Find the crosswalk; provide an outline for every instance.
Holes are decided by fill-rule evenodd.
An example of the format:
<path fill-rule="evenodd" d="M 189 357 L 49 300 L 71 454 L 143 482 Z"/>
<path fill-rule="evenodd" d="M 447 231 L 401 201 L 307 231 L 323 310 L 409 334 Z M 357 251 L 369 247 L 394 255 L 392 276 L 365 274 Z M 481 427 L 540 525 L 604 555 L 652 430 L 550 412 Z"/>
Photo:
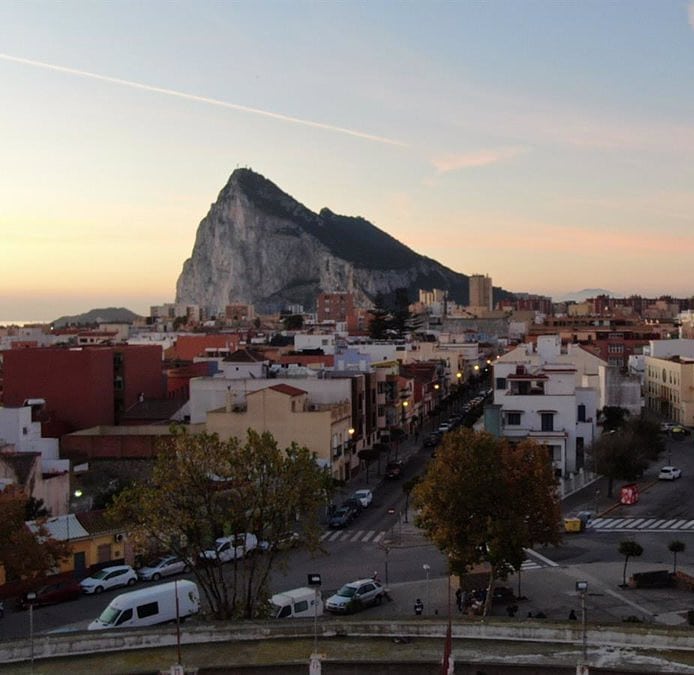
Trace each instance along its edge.
<path fill-rule="evenodd" d="M 323 542 L 352 542 L 379 543 L 386 535 L 387 531 L 365 530 L 328 530 L 319 538 Z"/>
<path fill-rule="evenodd" d="M 588 529 L 595 531 L 604 532 L 612 531 L 616 532 L 635 531 L 652 532 L 657 531 L 680 532 L 694 531 L 694 520 L 673 518 L 675 519 L 659 519 L 647 518 L 596 518 L 588 523 Z"/>
<path fill-rule="evenodd" d="M 385 539 L 388 532 L 384 530 L 328 530 L 321 535 L 320 540 L 324 543 L 346 543 L 344 542 L 356 543 L 379 544 Z M 522 563 L 521 570 L 524 571 L 539 569 L 552 565 L 551 561 L 543 561 L 534 557 L 529 557 Z"/>

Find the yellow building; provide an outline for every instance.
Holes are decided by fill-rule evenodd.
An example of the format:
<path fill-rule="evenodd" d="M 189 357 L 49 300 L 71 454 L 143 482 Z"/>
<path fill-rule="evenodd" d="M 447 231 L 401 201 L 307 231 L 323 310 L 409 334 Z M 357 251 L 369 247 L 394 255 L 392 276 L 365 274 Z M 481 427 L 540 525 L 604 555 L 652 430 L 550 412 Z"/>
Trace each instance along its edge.
<path fill-rule="evenodd" d="M 356 447 L 351 441 L 351 402 L 347 400 L 335 403 L 317 403 L 310 401 L 307 391 L 285 384 L 277 384 L 246 394 L 244 405 L 231 405 L 231 396 L 225 408 L 207 412 L 207 432 L 216 433 L 223 441 L 235 436 L 244 441 L 249 428 L 261 433 L 266 431 L 271 433 L 280 447 L 287 447 L 293 442 L 314 452 L 322 464 L 329 467 L 334 478 L 345 481 L 359 468 L 359 460 L 356 453 Z"/>
<path fill-rule="evenodd" d="M 132 555 L 126 555 L 126 538 L 122 529 L 116 528 L 105 519 L 103 511 L 92 511 L 49 518 L 40 523 L 53 539 L 66 542 L 70 548 L 70 556 L 61 562 L 58 572 L 75 572 L 80 577 L 87 576 L 94 567 L 102 567 L 111 564 L 132 563 Z M 32 531 L 40 527 L 36 521 L 31 521 L 26 524 Z"/>
<path fill-rule="evenodd" d="M 648 409 L 665 418 L 689 426 L 694 426 L 694 358 L 675 356 L 667 358 L 649 357 L 645 358 L 645 402 Z"/>

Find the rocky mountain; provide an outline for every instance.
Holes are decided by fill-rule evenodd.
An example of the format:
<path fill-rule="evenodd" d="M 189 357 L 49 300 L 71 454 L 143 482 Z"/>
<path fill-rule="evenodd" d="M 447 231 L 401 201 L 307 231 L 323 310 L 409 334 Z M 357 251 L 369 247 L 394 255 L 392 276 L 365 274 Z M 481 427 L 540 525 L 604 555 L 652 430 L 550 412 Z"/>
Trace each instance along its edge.
<path fill-rule="evenodd" d="M 399 288 L 407 288 L 411 301 L 416 300 L 418 289 L 445 289 L 456 302 L 467 305 L 469 294 L 468 276 L 455 272 L 407 247 L 363 218 L 338 215 L 326 208 L 317 213 L 312 212 L 264 177 L 248 169 L 236 169 L 199 226 L 191 257 L 185 262 L 177 283 L 176 302 L 196 304 L 217 312 L 230 303 L 250 303 L 260 312 L 276 311 L 290 304 L 300 304 L 312 309 L 319 292 L 350 291 L 359 303 L 369 304 L 380 293 L 387 297 Z M 495 296 L 504 292 L 495 288 Z"/>
<path fill-rule="evenodd" d="M 94 309 L 82 314 L 70 316 L 63 316 L 52 322 L 52 325 L 57 328 L 69 326 L 85 326 L 103 323 L 132 323 L 135 319 L 140 318 L 137 314 L 125 308 L 111 308 Z"/>

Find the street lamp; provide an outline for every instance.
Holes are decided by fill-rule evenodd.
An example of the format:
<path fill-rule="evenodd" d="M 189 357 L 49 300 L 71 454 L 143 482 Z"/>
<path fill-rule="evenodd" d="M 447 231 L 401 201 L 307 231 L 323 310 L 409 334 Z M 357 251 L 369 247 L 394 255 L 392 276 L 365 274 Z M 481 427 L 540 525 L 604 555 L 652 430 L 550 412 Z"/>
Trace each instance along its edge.
<path fill-rule="evenodd" d="M 426 576 L 426 601 L 427 611 L 429 611 L 430 597 L 430 586 L 429 582 L 430 576 L 430 564 L 425 563 L 421 566 L 425 572 Z"/>
<path fill-rule="evenodd" d="M 25 595 L 29 604 L 29 626 L 30 648 L 30 666 L 32 675 L 34 671 L 34 652 L 33 609 L 36 598 L 36 592 L 30 591 Z"/>
<path fill-rule="evenodd" d="M 582 663 L 585 667 L 587 663 L 587 615 L 585 598 L 588 587 L 588 581 L 576 581 L 575 588 L 576 586 L 576 591 L 580 593 L 581 597 L 582 625 Z"/>

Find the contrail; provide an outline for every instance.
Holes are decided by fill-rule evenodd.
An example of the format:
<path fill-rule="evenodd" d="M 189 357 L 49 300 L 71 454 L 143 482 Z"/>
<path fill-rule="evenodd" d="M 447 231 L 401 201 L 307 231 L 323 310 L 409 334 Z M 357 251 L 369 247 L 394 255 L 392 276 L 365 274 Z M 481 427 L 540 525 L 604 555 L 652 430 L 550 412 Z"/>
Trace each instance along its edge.
<path fill-rule="evenodd" d="M 142 90 L 166 95 L 266 117 L 277 120 L 343 134 L 374 142 L 403 147 L 409 147 L 404 142 L 351 129 L 294 117 L 215 99 L 164 88 L 76 69 L 0 53 L 0 59 L 77 76 L 89 78 Z"/>

